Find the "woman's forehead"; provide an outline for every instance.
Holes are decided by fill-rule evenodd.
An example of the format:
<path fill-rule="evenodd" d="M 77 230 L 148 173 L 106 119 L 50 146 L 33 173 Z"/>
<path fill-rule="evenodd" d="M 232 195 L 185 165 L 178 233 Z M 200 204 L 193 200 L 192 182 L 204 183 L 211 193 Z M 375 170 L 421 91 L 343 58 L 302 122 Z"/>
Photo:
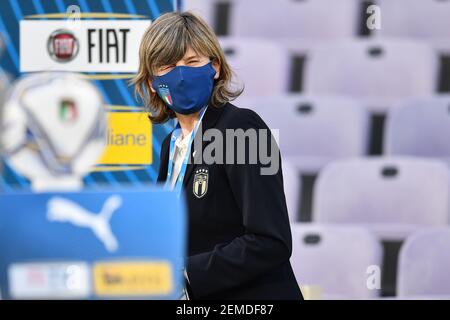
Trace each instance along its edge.
<path fill-rule="evenodd" d="M 199 53 L 193 49 L 193 48 L 189 46 L 186 51 L 182 59 L 180 60 L 186 60 L 197 57 L 197 58 L 206 57 L 203 54 Z"/>

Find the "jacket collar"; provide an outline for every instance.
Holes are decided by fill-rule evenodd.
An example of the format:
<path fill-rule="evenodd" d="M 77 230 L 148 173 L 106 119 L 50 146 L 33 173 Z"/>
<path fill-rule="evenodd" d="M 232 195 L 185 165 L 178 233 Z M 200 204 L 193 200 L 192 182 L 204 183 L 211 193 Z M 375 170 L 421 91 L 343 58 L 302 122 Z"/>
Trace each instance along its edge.
<path fill-rule="evenodd" d="M 215 127 L 216 123 L 220 118 L 224 110 L 227 106 L 227 103 L 219 107 L 208 107 L 202 120 L 201 129 L 202 137 L 206 130 Z M 167 143 L 165 147 L 163 146 L 161 161 L 160 165 L 161 169 L 157 181 L 162 182 L 166 181 L 168 167 L 170 138 L 169 139 L 169 143 Z M 183 185 L 186 185 L 196 165 L 194 162 L 193 154 L 202 154 L 202 152 L 197 152 L 195 148 L 197 144 L 193 143 L 191 150 L 190 159 L 190 163 L 188 164 L 183 182 Z M 202 141 L 202 149 L 204 149 L 209 142 L 207 141 Z M 198 138 L 199 132 L 197 132 L 195 138 Z M 168 134 L 171 135 L 172 133 Z"/>
<path fill-rule="evenodd" d="M 202 130 L 203 132 L 207 130 L 208 129 L 213 128 L 217 122 L 220 118 L 223 112 L 227 105 L 228 104 L 225 104 L 219 107 L 208 107 L 208 108 L 205 113 L 202 123 Z"/>
<path fill-rule="evenodd" d="M 216 123 L 221 117 L 224 110 L 227 106 L 227 103 L 219 107 L 208 107 L 202 120 L 201 127 L 201 133 L 203 137 L 204 132 L 209 129 L 215 127 Z M 201 155 L 203 150 L 210 141 L 202 141 L 202 150 L 196 151 L 196 145 L 195 141 L 191 147 L 190 162 L 187 167 L 183 182 L 183 185 L 186 185 L 189 180 L 192 173 L 196 165 L 194 162 L 194 155 L 196 154 Z M 194 139 L 199 138 L 200 130 L 196 134 Z"/>

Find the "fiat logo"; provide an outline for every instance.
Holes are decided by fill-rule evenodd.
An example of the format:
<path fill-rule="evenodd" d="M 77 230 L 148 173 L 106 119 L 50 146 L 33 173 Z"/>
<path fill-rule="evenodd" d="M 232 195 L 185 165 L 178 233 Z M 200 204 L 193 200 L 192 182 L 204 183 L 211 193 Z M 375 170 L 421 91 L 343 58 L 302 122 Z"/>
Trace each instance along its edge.
<path fill-rule="evenodd" d="M 79 44 L 77 39 L 71 31 L 60 29 L 53 32 L 49 37 L 47 45 L 49 54 L 52 59 L 58 62 L 68 62 L 72 60 L 77 56 L 79 49 Z"/>

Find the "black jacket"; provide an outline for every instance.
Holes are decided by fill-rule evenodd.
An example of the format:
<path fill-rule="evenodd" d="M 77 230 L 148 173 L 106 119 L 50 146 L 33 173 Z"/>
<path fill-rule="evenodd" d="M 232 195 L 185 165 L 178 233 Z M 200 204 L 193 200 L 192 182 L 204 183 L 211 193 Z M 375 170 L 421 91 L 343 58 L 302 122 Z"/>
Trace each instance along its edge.
<path fill-rule="evenodd" d="M 281 169 L 274 175 L 260 175 L 261 163 L 246 164 L 188 164 L 183 182 L 189 214 L 188 223 L 188 255 L 186 268 L 189 280 L 189 291 L 193 299 L 303 299 L 293 273 L 289 260 L 292 250 L 291 235 L 284 193 Z M 200 133 L 210 128 L 216 128 L 225 135 L 225 129 L 269 129 L 262 120 L 254 111 L 239 108 L 229 103 L 219 108 L 209 107 L 204 116 Z M 170 139 L 170 133 L 162 145 L 158 183 L 166 180 L 168 163 Z M 191 151 L 191 161 L 193 161 L 192 153 L 197 156 L 195 149 L 197 145 L 193 144 Z M 205 188 L 198 187 L 200 179 L 207 184 Z M 203 142 L 203 150 L 210 142 Z M 249 147 L 247 143 L 245 147 L 248 154 Z"/>

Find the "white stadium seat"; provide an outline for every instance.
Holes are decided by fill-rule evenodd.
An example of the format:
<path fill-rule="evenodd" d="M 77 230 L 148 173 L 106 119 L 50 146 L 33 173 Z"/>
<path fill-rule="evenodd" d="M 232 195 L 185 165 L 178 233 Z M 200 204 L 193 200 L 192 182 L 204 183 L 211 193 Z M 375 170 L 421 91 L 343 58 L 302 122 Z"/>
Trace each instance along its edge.
<path fill-rule="evenodd" d="M 372 112 L 383 113 L 391 106 L 406 97 L 430 95 L 437 90 L 439 63 L 439 57 L 429 45 L 420 42 L 397 40 L 367 40 L 363 39 L 338 42 L 329 42 L 318 46 L 311 50 L 305 66 L 305 92 L 316 95 L 331 94 L 338 94 L 345 95 L 360 99 Z"/>
<path fill-rule="evenodd" d="M 293 250 L 291 258 L 291 263 L 297 280 L 301 286 L 318 286 L 321 292 L 320 299 L 368 299 L 377 297 L 380 290 L 370 288 L 367 284 L 369 271 L 373 272 L 371 268 L 381 268 L 382 258 L 382 248 L 376 237 L 368 230 L 360 227 L 350 226 L 322 226 L 296 223 L 291 225 L 293 241 Z"/>
<path fill-rule="evenodd" d="M 215 23 L 216 7 L 220 0 L 183 0 L 183 11 L 189 11 L 196 15 L 200 16 L 202 18 L 214 29 L 215 27 Z"/>
<path fill-rule="evenodd" d="M 449 220 L 449 199 L 450 175 L 448 167 L 442 161 L 405 157 L 377 157 L 373 158 L 358 158 L 333 162 L 324 168 L 320 173 L 315 185 L 313 221 L 320 223 L 348 223 L 361 224 L 372 229 L 385 239 L 401 240 L 412 232 L 420 228 L 446 225 Z"/>
<path fill-rule="evenodd" d="M 369 113 L 354 100 L 338 97 L 310 97 L 299 94 L 293 94 L 284 96 L 272 97 L 239 99 L 238 106 L 252 109 L 258 113 L 279 138 L 279 144 L 284 162 L 289 161 L 290 166 L 295 169 L 295 178 L 287 177 L 300 185 L 301 177 L 314 176 L 328 163 L 336 159 L 363 156 L 366 152 L 368 143 L 369 121 Z M 294 189 L 285 188 L 288 206 L 295 207 L 295 222 L 298 218 L 309 220 L 310 213 L 310 193 L 309 184 L 305 188 L 305 194 L 294 184 Z M 302 208 L 300 211 L 299 202 Z"/>
<path fill-rule="evenodd" d="M 239 106 L 250 108 L 259 114 L 271 129 L 279 130 L 280 149 L 283 156 L 295 156 L 299 158 L 298 163 L 303 169 L 316 171 L 332 160 L 349 157 L 363 156 L 367 150 L 369 126 L 369 116 L 367 111 L 354 100 L 340 97 L 322 97 L 306 96 L 298 94 L 293 94 L 284 96 L 240 99 Z"/>
<path fill-rule="evenodd" d="M 229 4 L 229 17 L 227 22 L 229 35 L 242 37 L 289 38 L 295 38 L 307 40 L 353 37 L 357 34 L 360 16 L 360 0 L 342 0 L 338 2 L 334 0 L 256 0 L 185 0 L 183 10 L 190 11 L 203 17 L 213 28 L 217 22 L 217 6 L 222 3 Z"/>
<path fill-rule="evenodd" d="M 425 230 L 417 233 L 408 238 L 401 249 L 399 259 L 397 290 L 399 297 L 421 298 L 446 299 L 450 299 L 450 278 L 448 275 L 450 268 L 450 227 Z"/>
<path fill-rule="evenodd" d="M 360 0 L 305 0 L 301 1 L 295 0 L 268 0 L 264 1 L 258 0 L 236 0 L 232 2 L 232 8 L 229 26 L 231 35 L 236 36 L 244 36 L 280 38 L 319 39 L 342 38 L 356 36 L 358 29 L 359 11 L 361 3 Z"/>
<path fill-rule="evenodd" d="M 225 53 L 227 59 L 235 73 L 234 83 L 238 86 L 246 85 L 242 96 L 263 96 L 278 95 L 287 92 L 289 88 L 290 64 L 288 51 L 273 41 L 258 39 L 232 38 L 220 38 L 220 43 Z"/>
<path fill-rule="evenodd" d="M 450 95 L 442 95 L 425 98 L 407 100 L 389 111 L 387 119 L 387 127 L 385 141 L 385 150 L 386 154 L 395 155 L 406 155 L 441 159 L 450 165 Z"/>
<path fill-rule="evenodd" d="M 381 29 L 377 30 L 376 34 L 383 37 L 397 37 L 422 39 L 431 43 L 438 48 L 450 49 L 449 41 L 450 37 L 450 1 L 440 0 L 378 0 L 375 2 L 379 5 L 381 13 Z"/>
<path fill-rule="evenodd" d="M 284 190 L 288 212 L 290 221 L 295 222 L 299 220 L 297 214 L 299 210 L 299 198 L 301 187 L 301 182 L 300 175 L 294 163 L 288 158 L 283 158 L 282 163 L 283 180 Z"/>

